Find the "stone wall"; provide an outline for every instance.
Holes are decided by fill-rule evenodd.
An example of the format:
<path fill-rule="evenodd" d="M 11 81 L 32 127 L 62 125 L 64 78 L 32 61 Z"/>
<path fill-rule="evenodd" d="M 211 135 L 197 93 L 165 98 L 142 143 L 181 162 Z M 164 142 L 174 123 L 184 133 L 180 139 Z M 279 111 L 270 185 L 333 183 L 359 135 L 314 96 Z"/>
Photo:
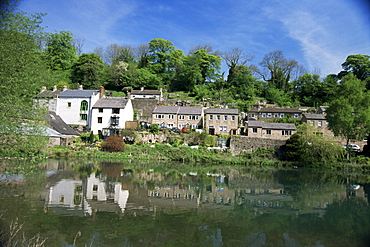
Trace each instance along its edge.
<path fill-rule="evenodd" d="M 257 150 L 259 148 L 273 148 L 278 151 L 279 154 L 281 147 L 285 144 L 286 140 L 281 140 L 262 138 L 257 138 L 245 136 L 231 136 L 230 143 L 230 150 L 233 155 L 237 155 L 243 152 L 253 152 Z"/>

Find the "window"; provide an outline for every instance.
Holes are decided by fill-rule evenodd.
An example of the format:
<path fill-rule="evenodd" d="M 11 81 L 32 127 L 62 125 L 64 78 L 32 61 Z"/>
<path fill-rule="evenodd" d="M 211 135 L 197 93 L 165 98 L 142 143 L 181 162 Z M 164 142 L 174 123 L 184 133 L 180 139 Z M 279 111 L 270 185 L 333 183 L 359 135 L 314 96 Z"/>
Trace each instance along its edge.
<path fill-rule="evenodd" d="M 253 128 L 253 133 L 257 133 L 257 128 Z"/>
<path fill-rule="evenodd" d="M 278 118 L 279 116 L 279 114 L 278 113 L 274 113 L 274 118 Z"/>
<path fill-rule="evenodd" d="M 220 126 L 219 129 L 220 132 L 226 132 L 227 130 L 227 126 Z"/>
<path fill-rule="evenodd" d="M 322 125 L 322 121 L 318 121 L 318 126 L 321 127 Z"/>
<path fill-rule="evenodd" d="M 227 130 L 227 126 L 224 126 L 223 129 L 224 132 L 228 131 Z"/>
<path fill-rule="evenodd" d="M 61 195 L 59 201 L 60 203 L 64 203 L 64 195 Z"/>
<path fill-rule="evenodd" d="M 249 115 L 251 116 L 249 117 L 254 118 L 255 116 L 255 114 L 253 113 Z"/>
<path fill-rule="evenodd" d="M 266 130 L 266 135 L 271 135 L 271 130 Z"/>
<path fill-rule="evenodd" d="M 209 115 L 209 120 L 213 120 L 213 115 Z"/>
<path fill-rule="evenodd" d="M 262 117 L 265 118 L 266 118 L 266 113 L 262 113 Z"/>
<path fill-rule="evenodd" d="M 97 119 L 98 123 L 102 123 L 102 117 L 98 117 Z"/>
<path fill-rule="evenodd" d="M 88 109 L 88 102 L 87 101 L 83 101 L 81 102 L 80 111 L 87 111 Z"/>
<path fill-rule="evenodd" d="M 67 105 L 68 108 L 71 108 L 71 102 L 68 102 Z"/>
<path fill-rule="evenodd" d="M 220 120 L 220 115 L 217 115 L 217 120 Z"/>
<path fill-rule="evenodd" d="M 98 185 L 93 185 L 93 191 L 98 191 Z"/>
<path fill-rule="evenodd" d="M 87 114 L 80 114 L 80 120 L 86 121 L 87 119 Z"/>
<path fill-rule="evenodd" d="M 197 129 L 198 127 L 198 125 L 192 125 L 193 130 L 194 129 Z"/>
<path fill-rule="evenodd" d="M 312 119 L 310 122 L 311 127 L 312 126 L 314 126 L 314 121 Z"/>
<path fill-rule="evenodd" d="M 291 131 L 289 130 L 282 130 L 282 135 L 285 136 L 291 135 Z"/>
<path fill-rule="evenodd" d="M 119 123 L 119 117 L 111 117 L 111 125 L 118 125 Z"/>
<path fill-rule="evenodd" d="M 192 115 L 188 116 L 188 119 L 191 120 L 197 120 L 198 118 L 198 116 Z"/>
<path fill-rule="evenodd" d="M 223 126 L 219 126 L 219 131 L 222 132 L 223 130 Z"/>
<path fill-rule="evenodd" d="M 184 120 L 185 118 L 185 116 L 183 115 L 179 115 L 179 117 L 178 117 L 180 120 Z"/>
<path fill-rule="evenodd" d="M 272 116 L 272 113 L 268 113 L 267 116 L 269 118 L 273 117 Z"/>
<path fill-rule="evenodd" d="M 174 115 L 173 114 L 169 114 L 171 115 L 168 115 L 168 119 L 174 119 Z"/>
<path fill-rule="evenodd" d="M 156 113 L 155 118 L 160 119 L 164 119 L 164 115 L 162 114 L 157 114 Z"/>
<path fill-rule="evenodd" d="M 98 112 L 101 113 L 103 113 L 103 108 L 98 108 Z"/>
<path fill-rule="evenodd" d="M 235 121 L 235 116 L 231 116 L 231 120 L 234 121 Z"/>
<path fill-rule="evenodd" d="M 283 118 L 285 114 L 284 113 L 280 113 L 280 118 Z"/>
<path fill-rule="evenodd" d="M 298 118 L 299 116 L 298 112 L 297 114 L 296 112 L 294 115 L 294 118 Z"/>
<path fill-rule="evenodd" d="M 120 113 L 120 109 L 118 108 L 113 108 L 112 110 L 112 114 L 119 114 Z"/>
<path fill-rule="evenodd" d="M 228 120 L 228 116 L 226 114 L 224 117 L 224 121 L 227 121 Z"/>

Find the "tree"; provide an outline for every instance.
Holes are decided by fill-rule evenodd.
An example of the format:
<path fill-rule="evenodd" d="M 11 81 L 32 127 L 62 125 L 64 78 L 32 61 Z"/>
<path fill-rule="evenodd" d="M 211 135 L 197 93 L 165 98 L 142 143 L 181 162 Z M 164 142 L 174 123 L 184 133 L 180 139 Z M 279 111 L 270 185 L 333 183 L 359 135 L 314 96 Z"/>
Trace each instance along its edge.
<path fill-rule="evenodd" d="M 39 127 L 44 123 L 44 110 L 33 108 L 33 99 L 42 86 L 50 86 L 50 75 L 36 42 L 32 33 L 26 31 L 22 33 L 21 29 L 14 26 L 10 28 L 1 25 L 0 32 L 0 108 L 0 117 L 1 121 L 0 128 L 1 137 L 0 144 L 0 151 L 1 155 L 31 155 L 36 153 L 46 146 L 47 142 L 47 138 L 42 136 L 43 128 Z M 0 13 L 4 17 L 3 21 L 12 21 L 10 13 Z M 24 22 L 21 26 L 28 26 Z"/>
<path fill-rule="evenodd" d="M 46 45 L 46 49 L 45 51 L 49 65 L 52 70 L 69 70 L 72 66 L 75 61 L 76 57 L 76 49 L 73 43 L 74 39 L 72 33 L 68 31 L 60 31 L 62 32 L 50 34 L 47 41 Z"/>
<path fill-rule="evenodd" d="M 325 101 L 325 97 L 324 85 L 319 79 L 319 75 L 314 75 L 306 73 L 298 78 L 292 82 L 294 86 L 294 95 L 297 100 L 303 105 L 316 107 L 322 105 Z"/>
<path fill-rule="evenodd" d="M 367 90 L 368 89 L 370 89 L 370 56 L 368 55 L 363 55 L 357 54 L 359 55 L 349 55 L 346 60 L 342 65 L 342 68 L 345 69 L 338 74 L 339 78 L 341 78 L 351 72 L 355 75 L 358 79 L 366 81 Z"/>
<path fill-rule="evenodd" d="M 234 48 L 230 51 L 229 51 L 222 53 L 221 57 L 223 58 L 229 68 L 228 79 L 227 81 L 233 80 L 232 79 L 235 67 L 239 65 L 245 65 L 249 62 L 254 58 L 252 55 L 248 55 L 244 54 L 242 50 L 238 48 Z"/>
<path fill-rule="evenodd" d="M 85 53 L 79 56 L 75 64 L 73 65 L 72 70 L 71 78 L 73 83 L 79 84 L 83 85 L 85 89 L 95 89 L 104 84 L 105 68 L 103 62 L 98 55 L 94 53 L 86 54 Z"/>
<path fill-rule="evenodd" d="M 339 86 L 336 92 L 336 98 L 331 102 L 329 107 L 326 111 L 327 115 L 326 117 L 329 123 L 329 129 L 333 131 L 338 136 L 344 137 L 348 146 L 350 139 L 363 139 L 370 131 L 370 95 L 369 91 L 366 91 L 365 82 L 358 79 L 353 73 L 350 73 L 343 77 Z"/>

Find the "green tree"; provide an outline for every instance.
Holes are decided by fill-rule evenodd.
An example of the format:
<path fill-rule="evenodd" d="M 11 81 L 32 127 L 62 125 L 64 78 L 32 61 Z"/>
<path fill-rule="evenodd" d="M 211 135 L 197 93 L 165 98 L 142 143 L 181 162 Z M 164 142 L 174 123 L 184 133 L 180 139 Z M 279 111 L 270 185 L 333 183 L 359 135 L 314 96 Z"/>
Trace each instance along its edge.
<path fill-rule="evenodd" d="M 69 70 L 72 66 L 75 61 L 76 57 L 76 50 L 73 44 L 74 39 L 72 33 L 68 31 L 60 31 L 62 32 L 50 34 L 46 43 L 46 47 L 45 52 L 49 65 L 52 70 Z"/>
<path fill-rule="evenodd" d="M 293 81 L 294 89 L 294 95 L 299 102 L 303 105 L 308 106 L 312 106 L 316 107 L 322 105 L 325 100 L 324 93 L 325 93 L 323 84 L 319 79 L 320 75 L 306 73 L 295 80 Z"/>
<path fill-rule="evenodd" d="M 104 63 L 96 53 L 85 54 L 85 53 L 78 57 L 76 63 L 72 67 L 71 79 L 73 83 L 79 84 L 83 85 L 84 88 L 89 89 L 97 89 L 100 85 L 104 85 L 105 71 Z"/>
<path fill-rule="evenodd" d="M 339 86 L 336 92 L 336 98 L 331 102 L 329 107 L 326 112 L 327 116 L 326 117 L 329 123 L 329 128 L 338 136 L 344 137 L 348 146 L 350 139 L 355 139 L 362 140 L 370 131 L 370 95 L 365 86 L 365 82 L 358 79 L 353 73 L 350 73 L 343 77 Z"/>
<path fill-rule="evenodd" d="M 0 34 L 0 116 L 1 121 L 0 128 L 0 132 L 2 137 L 0 141 L 0 153 L 3 155 L 31 155 L 40 151 L 47 144 L 47 138 L 42 136 L 43 128 L 39 127 L 44 123 L 44 111 L 33 108 L 33 98 L 39 91 L 42 86 L 50 86 L 50 75 L 37 45 L 33 35 L 28 32 L 22 32 L 17 27 L 7 28 L 1 25 Z M 11 18 L 6 13 L 2 13 L 2 17 Z M 23 26 L 27 26 L 26 22 Z M 6 20 L 11 22 L 11 19 Z"/>
<path fill-rule="evenodd" d="M 370 89 L 370 56 L 368 55 L 363 55 L 357 54 L 359 55 L 349 55 L 346 60 L 342 65 L 342 67 L 344 70 L 339 73 L 339 77 L 341 78 L 348 74 L 352 72 L 358 79 L 366 81 L 367 85 L 367 89 Z"/>

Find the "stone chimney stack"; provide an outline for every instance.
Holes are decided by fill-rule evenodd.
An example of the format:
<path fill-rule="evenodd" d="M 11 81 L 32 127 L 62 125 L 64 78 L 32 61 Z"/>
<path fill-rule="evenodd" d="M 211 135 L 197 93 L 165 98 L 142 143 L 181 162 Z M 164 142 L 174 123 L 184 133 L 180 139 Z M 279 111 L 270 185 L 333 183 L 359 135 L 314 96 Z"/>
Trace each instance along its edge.
<path fill-rule="evenodd" d="M 83 90 L 83 86 L 81 85 L 79 85 L 78 90 Z"/>
<path fill-rule="evenodd" d="M 99 99 L 103 98 L 104 96 L 105 98 L 105 88 L 102 86 L 100 86 L 99 89 Z"/>
<path fill-rule="evenodd" d="M 140 87 L 142 88 L 139 90 L 144 91 L 144 87 Z"/>
<path fill-rule="evenodd" d="M 130 99 L 131 99 L 131 93 L 129 92 L 127 92 L 127 98 Z"/>
<path fill-rule="evenodd" d="M 62 87 L 64 88 L 62 90 L 63 92 L 67 90 L 67 86 L 66 85 Z"/>
<path fill-rule="evenodd" d="M 53 92 L 57 91 L 57 86 L 55 84 L 53 87 Z"/>
<path fill-rule="evenodd" d="M 42 86 L 40 93 L 44 92 L 45 90 L 46 92 L 46 86 Z"/>

